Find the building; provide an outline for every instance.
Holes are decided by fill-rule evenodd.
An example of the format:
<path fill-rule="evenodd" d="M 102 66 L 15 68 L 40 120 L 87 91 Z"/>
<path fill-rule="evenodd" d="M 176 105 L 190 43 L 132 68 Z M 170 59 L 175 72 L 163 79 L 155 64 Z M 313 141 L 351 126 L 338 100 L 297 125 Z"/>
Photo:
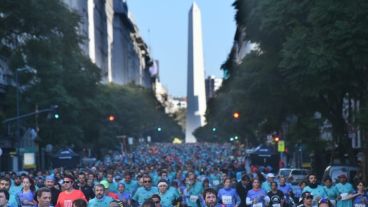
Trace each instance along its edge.
<path fill-rule="evenodd" d="M 217 90 L 221 87 L 223 79 L 221 78 L 217 78 L 214 76 L 208 76 L 205 81 L 206 95 L 206 99 L 207 101 L 211 98 L 215 97 L 215 94 Z"/>
<path fill-rule="evenodd" d="M 80 15 L 81 21 L 79 28 L 79 32 L 82 36 L 87 37 L 85 42 L 82 43 L 81 47 L 85 54 L 89 56 L 92 62 L 96 64 L 102 71 L 102 83 L 114 83 L 122 85 L 132 83 L 150 88 L 154 82 L 154 78 L 148 70 L 153 61 L 149 53 L 148 47 L 139 33 L 139 31 L 128 10 L 127 2 L 120 0 L 62 0 L 73 11 Z"/>
<path fill-rule="evenodd" d="M 186 135 L 185 142 L 190 143 L 196 142 L 196 138 L 194 137 L 193 132 L 199 127 L 203 126 L 205 123 L 206 101 L 205 89 L 204 72 L 204 63 L 203 56 L 201 22 L 201 14 L 198 5 L 194 2 L 191 7 L 189 13 L 188 36 L 188 65 L 187 88 L 187 105 L 186 128 Z"/>

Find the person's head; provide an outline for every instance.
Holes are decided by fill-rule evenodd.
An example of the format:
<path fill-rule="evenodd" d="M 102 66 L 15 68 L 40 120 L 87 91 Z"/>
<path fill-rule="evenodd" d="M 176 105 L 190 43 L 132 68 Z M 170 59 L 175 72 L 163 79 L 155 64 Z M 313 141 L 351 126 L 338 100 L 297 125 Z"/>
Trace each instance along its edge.
<path fill-rule="evenodd" d="M 150 176 L 149 175 L 145 175 L 141 178 L 143 178 L 142 183 L 143 181 L 143 186 L 146 188 L 150 188 L 152 184 L 152 180 Z"/>
<path fill-rule="evenodd" d="M 145 201 L 142 205 L 141 207 L 156 207 L 154 201 L 153 202 L 152 198 L 150 198 L 146 200 Z"/>
<path fill-rule="evenodd" d="M 357 189 L 360 193 L 361 192 L 365 190 L 365 186 L 366 186 L 364 182 L 363 181 L 359 181 L 357 184 Z"/>
<path fill-rule="evenodd" d="M 274 181 L 270 183 L 271 185 L 271 190 L 273 191 L 277 191 L 278 187 L 278 186 L 277 182 L 274 182 Z"/>
<path fill-rule="evenodd" d="M 49 188 L 53 188 L 55 184 L 54 181 L 54 177 L 52 176 L 46 176 L 45 181 L 45 187 Z"/>
<path fill-rule="evenodd" d="M 34 191 L 35 189 L 34 183 L 33 179 L 28 176 L 24 176 L 22 180 L 22 186 L 24 190 L 29 190 Z"/>
<path fill-rule="evenodd" d="M 114 182 L 113 181 L 113 174 L 111 173 L 107 173 L 107 181 L 110 183 Z"/>
<path fill-rule="evenodd" d="M 318 207 L 332 207 L 333 206 L 329 199 L 328 199 L 322 198 L 324 199 L 320 199 L 318 203 Z"/>
<path fill-rule="evenodd" d="M 128 171 L 127 174 L 126 172 L 124 176 L 125 182 L 128 182 L 128 184 L 131 180 L 131 175 Z"/>
<path fill-rule="evenodd" d="M 272 173 L 268 173 L 266 176 L 267 180 L 270 182 L 274 181 L 275 175 Z"/>
<path fill-rule="evenodd" d="M 226 179 L 225 177 L 223 184 L 224 184 L 224 188 L 230 188 L 231 187 L 231 183 L 232 183 L 230 178 L 228 176 Z"/>
<path fill-rule="evenodd" d="M 97 199 L 100 199 L 104 196 L 105 192 L 105 186 L 102 184 L 97 184 L 94 186 L 94 190 L 95 196 Z"/>
<path fill-rule="evenodd" d="M 347 182 L 347 178 L 346 174 L 342 174 L 338 176 L 338 179 L 340 183 L 346 183 Z"/>
<path fill-rule="evenodd" d="M 161 203 L 161 197 L 157 194 L 155 194 L 151 196 L 151 198 L 154 203 L 156 207 L 160 207 L 161 206 L 160 201 Z"/>
<path fill-rule="evenodd" d="M 116 175 L 114 178 L 116 183 L 119 183 L 122 179 L 123 178 L 119 175 Z"/>
<path fill-rule="evenodd" d="M 241 179 L 241 183 L 245 186 L 249 184 L 250 180 L 249 176 L 245 174 L 244 174 Z"/>
<path fill-rule="evenodd" d="M 4 189 L 0 189 L 0 207 L 6 207 L 8 206 L 9 196 L 10 196 L 8 191 Z"/>
<path fill-rule="evenodd" d="M 298 184 L 298 186 L 302 189 L 307 185 L 306 181 L 302 180 L 304 181 L 300 181 Z"/>
<path fill-rule="evenodd" d="M 123 183 L 119 183 L 118 186 L 118 190 L 120 193 L 125 191 L 125 185 Z"/>
<path fill-rule="evenodd" d="M 259 189 L 260 187 L 260 180 L 258 179 L 254 179 L 252 183 L 253 188 L 255 189 Z"/>
<path fill-rule="evenodd" d="M 73 190 L 74 178 L 72 175 L 66 174 L 63 179 L 63 186 L 64 190 L 68 191 L 72 191 Z"/>
<path fill-rule="evenodd" d="M 86 183 L 86 175 L 82 172 L 81 171 L 78 175 L 78 179 L 79 183 L 84 184 Z"/>
<path fill-rule="evenodd" d="M 188 175 L 186 179 L 186 184 L 191 185 L 193 185 L 196 181 L 196 177 L 194 173 L 188 173 Z"/>
<path fill-rule="evenodd" d="M 51 191 L 50 189 L 46 187 L 43 187 L 38 189 L 36 194 L 37 198 L 38 204 L 39 207 L 48 207 L 50 206 L 51 198 Z"/>
<path fill-rule="evenodd" d="M 314 173 L 312 173 L 308 175 L 308 180 L 309 184 L 316 184 L 317 182 L 317 175 Z"/>
<path fill-rule="evenodd" d="M 327 177 L 323 179 L 323 182 L 326 187 L 331 187 L 332 185 L 332 179 L 329 177 Z"/>
<path fill-rule="evenodd" d="M 87 202 L 85 200 L 81 199 L 77 199 L 73 201 L 72 206 L 73 207 L 87 207 Z"/>
<path fill-rule="evenodd" d="M 203 197 L 205 201 L 206 206 L 211 207 L 212 207 L 216 206 L 217 200 L 217 194 L 216 190 L 215 190 L 211 188 L 207 188 L 209 189 L 205 189 L 203 193 Z"/>
<path fill-rule="evenodd" d="M 312 205 L 313 197 L 310 192 L 303 192 L 301 198 L 302 196 L 302 203 L 307 206 L 311 206 Z"/>
<path fill-rule="evenodd" d="M 18 176 L 14 176 L 14 184 L 17 186 L 19 186 L 22 182 L 21 178 Z"/>
<path fill-rule="evenodd" d="M 161 179 L 167 179 L 168 176 L 167 171 L 161 171 L 161 176 L 160 174 Z"/>
<path fill-rule="evenodd" d="M 1 177 L 0 180 L 0 189 L 5 189 L 3 190 L 9 191 L 11 184 L 10 179 L 6 177 Z"/>
<path fill-rule="evenodd" d="M 166 192 L 168 188 L 168 184 L 166 180 L 162 179 L 158 182 L 158 188 L 160 193 L 164 193 Z"/>

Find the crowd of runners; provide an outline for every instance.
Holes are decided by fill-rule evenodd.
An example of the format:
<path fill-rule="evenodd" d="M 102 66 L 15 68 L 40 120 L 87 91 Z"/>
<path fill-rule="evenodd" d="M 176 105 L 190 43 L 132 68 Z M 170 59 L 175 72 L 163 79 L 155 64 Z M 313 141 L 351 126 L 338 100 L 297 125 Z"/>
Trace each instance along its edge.
<path fill-rule="evenodd" d="M 101 162 L 89 167 L 77 167 L 73 169 L 56 168 L 49 171 L 3 172 L 0 181 L 0 207 L 31 207 L 36 206 L 43 207 L 47 206 L 64 207 L 80 207 L 84 206 L 95 207 L 121 206 L 128 207 L 169 207 L 178 206 L 200 207 L 204 206 L 241 207 L 288 207 L 301 206 L 309 207 L 313 206 L 328 207 L 334 206 L 341 207 L 366 207 L 368 203 L 368 196 L 364 182 L 360 180 L 350 183 L 345 173 L 340 175 L 337 181 L 327 177 L 318 182 L 317 175 L 310 173 L 305 180 L 296 185 L 291 185 L 286 177 L 280 177 L 271 172 L 267 173 L 253 170 L 248 172 L 245 166 L 244 153 L 230 144 L 184 144 L 178 145 L 157 143 L 155 144 L 138 146 L 132 153 L 124 154 L 118 162 L 105 163 Z"/>

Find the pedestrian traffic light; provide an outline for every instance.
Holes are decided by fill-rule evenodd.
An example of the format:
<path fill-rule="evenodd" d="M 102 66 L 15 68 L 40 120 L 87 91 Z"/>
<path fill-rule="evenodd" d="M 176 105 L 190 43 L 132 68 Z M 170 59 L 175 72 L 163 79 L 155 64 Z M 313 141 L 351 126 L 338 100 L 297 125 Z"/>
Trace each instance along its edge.
<path fill-rule="evenodd" d="M 60 117 L 60 115 L 58 111 L 58 105 L 52 105 L 49 110 L 48 117 L 47 115 L 48 119 L 59 119 Z"/>
<path fill-rule="evenodd" d="M 240 117 L 240 113 L 238 112 L 234 112 L 233 115 L 234 120 L 235 119 L 239 119 Z"/>
<path fill-rule="evenodd" d="M 114 115 L 109 115 L 108 117 L 108 121 L 113 122 L 117 119 L 116 118 Z"/>

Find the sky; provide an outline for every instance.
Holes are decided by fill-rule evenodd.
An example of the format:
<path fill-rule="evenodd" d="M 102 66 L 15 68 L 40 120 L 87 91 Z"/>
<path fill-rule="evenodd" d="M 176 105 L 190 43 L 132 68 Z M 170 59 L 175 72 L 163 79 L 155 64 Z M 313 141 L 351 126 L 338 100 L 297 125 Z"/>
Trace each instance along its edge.
<path fill-rule="evenodd" d="M 186 96 L 187 59 L 188 17 L 189 10 L 194 0 L 127 0 L 128 8 L 138 28 L 141 35 L 149 47 L 153 58 L 159 60 L 160 72 L 160 81 L 165 86 L 168 91 L 169 95 L 182 97 Z M 232 6 L 233 0 L 195 0 L 201 11 L 205 76 L 213 75 L 222 78 L 223 74 L 220 68 L 226 59 L 232 47 L 236 24 L 234 19 L 235 11 Z"/>

